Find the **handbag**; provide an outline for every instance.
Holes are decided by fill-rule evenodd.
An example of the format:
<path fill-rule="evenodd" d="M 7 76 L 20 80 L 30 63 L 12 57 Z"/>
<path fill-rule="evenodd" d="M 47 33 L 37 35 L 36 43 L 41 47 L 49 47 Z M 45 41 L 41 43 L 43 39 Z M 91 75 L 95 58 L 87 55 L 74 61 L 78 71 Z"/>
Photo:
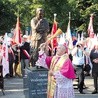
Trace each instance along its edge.
<path fill-rule="evenodd" d="M 84 66 L 84 71 L 89 72 L 91 70 L 91 66 L 88 64 Z"/>

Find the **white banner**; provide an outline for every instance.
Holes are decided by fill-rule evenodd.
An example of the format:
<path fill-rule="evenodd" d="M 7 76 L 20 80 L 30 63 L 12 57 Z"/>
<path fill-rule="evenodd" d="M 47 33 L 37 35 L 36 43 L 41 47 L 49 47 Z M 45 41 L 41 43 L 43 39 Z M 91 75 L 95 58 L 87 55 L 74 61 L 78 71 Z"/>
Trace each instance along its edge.
<path fill-rule="evenodd" d="M 2 49 L 2 54 L 3 58 L 2 59 L 3 71 L 3 77 L 7 74 L 9 73 L 9 65 L 8 54 L 8 50 L 7 37 L 7 33 L 5 33 L 3 44 Z"/>

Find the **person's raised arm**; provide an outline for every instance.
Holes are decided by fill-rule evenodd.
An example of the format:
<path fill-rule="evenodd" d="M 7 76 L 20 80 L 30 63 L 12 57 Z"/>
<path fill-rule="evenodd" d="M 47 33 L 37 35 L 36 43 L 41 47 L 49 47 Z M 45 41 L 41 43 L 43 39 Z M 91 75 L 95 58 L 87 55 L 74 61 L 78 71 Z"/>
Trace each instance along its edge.
<path fill-rule="evenodd" d="M 76 56 L 77 51 L 77 47 L 74 47 L 74 48 L 71 53 L 73 57 L 75 54 Z"/>

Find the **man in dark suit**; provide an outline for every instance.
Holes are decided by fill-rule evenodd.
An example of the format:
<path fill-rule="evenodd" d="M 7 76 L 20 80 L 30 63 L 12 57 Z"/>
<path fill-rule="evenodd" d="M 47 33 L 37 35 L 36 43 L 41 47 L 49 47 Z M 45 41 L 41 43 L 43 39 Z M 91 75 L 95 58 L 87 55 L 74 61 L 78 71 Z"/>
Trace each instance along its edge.
<path fill-rule="evenodd" d="M 95 48 L 91 50 L 90 55 L 90 57 L 92 65 L 92 74 L 94 81 L 94 91 L 91 93 L 94 94 L 98 93 L 98 84 L 97 80 L 98 76 L 98 42 L 96 42 Z"/>
<path fill-rule="evenodd" d="M 30 43 L 27 42 L 27 36 L 25 34 L 23 37 L 23 41 L 21 46 L 20 44 L 20 53 L 21 67 L 21 72 L 23 76 L 23 70 L 25 67 L 29 67 L 30 53 Z"/>

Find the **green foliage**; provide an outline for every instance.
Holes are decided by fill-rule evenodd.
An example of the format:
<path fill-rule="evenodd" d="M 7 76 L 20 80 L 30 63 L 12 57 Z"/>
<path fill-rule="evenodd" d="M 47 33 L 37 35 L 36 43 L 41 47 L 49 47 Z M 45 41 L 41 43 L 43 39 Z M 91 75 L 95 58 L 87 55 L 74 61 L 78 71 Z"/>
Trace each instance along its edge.
<path fill-rule="evenodd" d="M 70 10 L 71 12 L 71 9 L 69 5 L 68 4 L 67 0 L 46 0 L 44 7 L 45 11 L 46 11 L 46 15 L 48 18 L 51 24 L 53 23 L 54 15 L 55 12 L 57 15 L 57 19 L 56 19 L 58 23 L 59 27 L 61 27 L 63 31 L 66 31 L 68 20 L 68 15 Z"/>
<path fill-rule="evenodd" d="M 95 32 L 98 32 L 98 29 L 96 27 L 97 23 L 95 22 L 98 22 L 97 14 L 98 12 L 98 0 L 75 0 L 77 1 L 76 5 L 76 9 L 78 9 L 79 13 L 79 17 L 81 17 L 77 19 L 80 19 L 77 21 L 81 24 L 77 24 L 78 30 L 87 31 L 87 29 L 89 21 L 90 14 L 95 13 L 96 13 L 94 19 L 94 28 Z"/>
<path fill-rule="evenodd" d="M 98 12 L 98 0 L 0 0 L 0 33 L 2 33 L 9 32 L 13 25 L 16 25 L 16 22 L 17 16 L 20 16 L 20 21 L 22 30 L 24 31 L 27 26 L 30 26 L 30 22 L 31 20 L 35 15 L 35 10 L 37 7 L 41 7 L 44 8 L 45 12 L 45 17 L 47 18 L 51 25 L 53 24 L 54 14 L 55 13 L 57 14 L 57 18 L 56 19 L 60 28 L 65 32 L 67 28 L 69 16 L 69 12 L 71 12 L 71 28 L 73 29 L 77 29 L 79 31 L 87 31 L 88 24 L 89 22 L 89 18 L 91 13 L 95 13 L 94 20 L 94 29 L 97 34 L 98 30 Z"/>
<path fill-rule="evenodd" d="M 13 13 L 13 10 L 11 10 L 12 6 L 8 6 L 10 5 L 10 2 L 6 0 L 1 1 L 3 0 L 1 0 L 0 3 L 0 34 L 7 32 L 9 32 L 11 27 L 13 26 L 13 22 L 15 22 L 15 17 Z"/>

